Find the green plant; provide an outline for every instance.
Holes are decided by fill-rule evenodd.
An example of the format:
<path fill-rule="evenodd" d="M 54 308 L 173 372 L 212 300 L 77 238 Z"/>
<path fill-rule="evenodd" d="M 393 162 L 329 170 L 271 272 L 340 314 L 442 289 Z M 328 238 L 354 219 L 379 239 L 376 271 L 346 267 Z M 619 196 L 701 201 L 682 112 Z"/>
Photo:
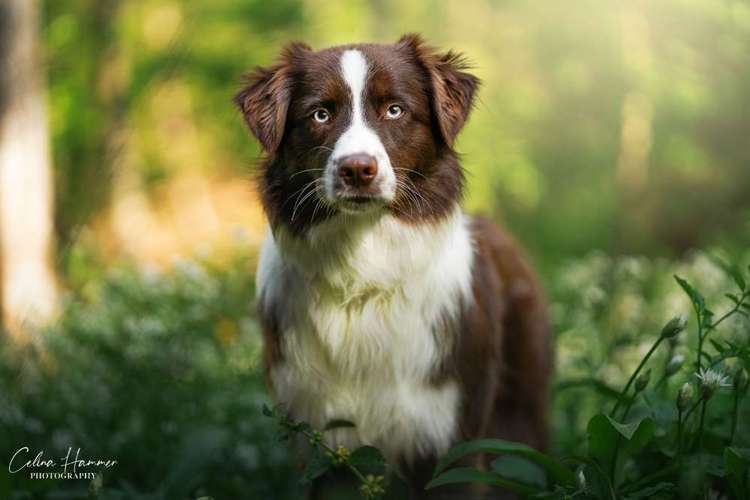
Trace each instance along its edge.
<path fill-rule="evenodd" d="M 68 446 L 81 447 L 84 454 L 118 459 L 119 464 L 91 481 L 32 481 L 18 474 L 8 475 L 6 462 L 0 463 L 0 498 L 15 500 L 71 498 L 158 500 L 261 498 L 297 500 L 303 496 L 302 484 L 319 471 L 351 477 L 353 485 L 340 496 L 348 500 L 385 489 L 384 498 L 404 499 L 403 484 L 383 465 L 378 452 L 327 448 L 317 441 L 321 433 L 297 421 L 262 417 L 260 407 L 268 398 L 261 376 L 259 331 L 251 306 L 254 293 L 253 256 L 243 252 L 231 258 L 182 260 L 161 271 L 119 264 L 106 269 L 82 255 L 76 261 L 75 286 L 67 298 L 61 319 L 24 347 L 0 337 L 0 462 L 23 444 L 53 456 L 62 456 Z M 515 443 L 493 440 L 462 445 L 443 461 L 437 482 L 458 480 L 485 482 L 529 496 L 544 494 L 552 498 L 694 498 L 712 492 L 731 498 L 746 498 L 750 411 L 747 370 L 750 351 L 749 292 L 729 266 L 698 253 L 678 261 L 594 254 L 561 267 L 550 288 L 556 332 L 557 370 L 551 415 L 551 452 L 545 455 Z M 695 284 L 699 284 L 704 317 L 716 318 L 701 328 L 703 354 L 698 356 L 698 326 L 692 318 L 684 331 L 674 334 L 681 322 L 662 325 L 700 301 Z M 500 453 L 487 470 L 473 471 L 452 468 L 451 456 L 494 452 Z M 286 445 L 276 439 L 274 430 L 311 444 L 307 470 L 300 469 Z M 358 489 L 363 483 L 344 462 L 354 466 L 365 480 L 382 478 L 367 493 Z M 693 292 L 688 294 L 674 284 L 673 272 L 685 277 Z M 733 287 L 723 306 L 710 299 Z M 283 408 L 265 410 L 281 419 Z"/>
<path fill-rule="evenodd" d="M 182 259 L 163 270 L 117 265 L 69 296 L 59 321 L 38 335 L 33 343 L 19 346 L 0 336 L 0 497 L 4 500 L 42 500 L 56 498 L 95 498 L 99 500 L 185 500 L 207 495 L 217 500 L 237 498 L 299 498 L 302 493 L 297 481 L 290 481 L 297 470 L 286 449 L 271 438 L 273 427 L 257 410 L 267 397 L 258 364 L 260 336 L 251 305 L 254 295 L 253 256 L 241 250 L 218 264 L 207 259 Z M 65 455 L 67 447 L 80 448 L 83 456 L 117 459 L 117 466 L 103 471 L 94 482 L 75 480 L 32 480 L 27 473 L 8 474 L 8 459 L 22 445 L 56 459 Z"/>
<path fill-rule="evenodd" d="M 333 447 L 326 443 L 323 432 L 338 428 L 354 426 L 351 422 L 343 421 L 331 421 L 323 430 L 315 430 L 307 423 L 292 419 L 283 405 L 278 405 L 273 408 L 263 405 L 263 415 L 275 420 L 279 429 L 279 436 L 281 440 L 287 440 L 296 435 L 304 436 L 311 446 L 312 452 L 301 478 L 302 484 L 308 484 L 334 468 L 345 468 L 358 480 L 360 496 L 365 500 L 380 500 L 385 493 L 387 487 L 388 469 L 384 458 L 378 449 L 371 446 L 364 446 L 352 451 L 341 445 Z"/>
<path fill-rule="evenodd" d="M 750 364 L 750 345 L 746 332 L 736 338 L 713 339 L 715 330 L 730 318 L 750 316 L 750 292 L 744 275 L 737 268 L 718 261 L 719 266 L 733 279 L 737 292 L 725 294 L 732 304 L 717 320 L 703 295 L 684 278 L 674 277 L 689 299 L 695 314 L 695 368 L 675 395 L 670 396 L 667 381 L 678 374 L 683 363 L 669 352 L 659 383 L 649 390 L 650 374 L 656 367 L 645 369 L 660 346 L 674 341 L 687 326 L 686 317 L 676 317 L 667 323 L 630 376 L 622 391 L 614 394 L 605 382 L 593 379 L 591 385 L 607 387 L 605 393 L 615 401 L 609 414 L 599 412 L 589 419 L 586 428 L 587 449 L 583 455 L 571 454 L 558 459 L 517 444 L 499 440 L 481 440 L 460 444 L 442 459 L 428 488 L 434 488 L 453 483 L 476 482 L 503 487 L 532 498 L 601 498 L 612 499 L 667 498 L 701 498 L 705 495 L 728 495 L 745 500 L 750 499 L 750 449 L 741 447 L 736 439 L 742 401 L 748 390 L 747 368 Z M 487 471 L 465 468 L 447 468 L 462 456 L 476 453 L 499 456 Z M 709 409 L 722 418 L 708 419 Z M 509 457 L 514 457 L 511 468 L 507 465 Z M 708 352 L 707 343 L 713 347 L 713 352 Z"/>

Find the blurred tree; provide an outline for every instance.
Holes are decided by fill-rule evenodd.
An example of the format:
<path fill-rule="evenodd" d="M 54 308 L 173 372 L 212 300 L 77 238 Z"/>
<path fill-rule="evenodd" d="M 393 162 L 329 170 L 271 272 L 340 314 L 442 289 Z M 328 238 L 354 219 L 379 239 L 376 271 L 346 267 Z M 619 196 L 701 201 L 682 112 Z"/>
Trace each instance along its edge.
<path fill-rule="evenodd" d="M 0 252 L 2 275 L 2 313 L 5 324 L 12 333 L 20 333 L 22 323 L 28 319 L 44 319 L 53 313 L 56 301 L 55 280 L 50 263 L 50 253 L 53 237 L 52 208 L 52 179 L 49 158 L 47 118 L 43 86 L 42 68 L 38 54 L 37 36 L 38 28 L 38 11 L 36 2 L 29 0 L 8 0 L 0 4 L 0 117 Z"/>
<path fill-rule="evenodd" d="M 76 240 L 77 229 L 95 220 L 94 232 L 128 255 L 122 234 L 138 233 L 137 240 L 155 242 L 182 218 L 206 221 L 216 214 L 200 207 L 191 217 L 185 199 L 175 195 L 177 182 L 187 175 L 249 186 L 247 171 L 258 150 L 229 101 L 245 69 L 271 63 L 283 44 L 298 38 L 317 48 L 359 41 L 392 42 L 405 32 L 421 31 L 433 46 L 465 52 L 484 83 L 478 105 L 458 143 L 468 175 L 467 208 L 504 219 L 548 271 L 569 258 L 597 248 L 613 253 L 673 254 L 727 240 L 740 247 L 747 243 L 750 208 L 750 148 L 745 138 L 749 126 L 747 81 L 750 74 L 750 7 L 746 0 L 664 0 L 659 2 L 602 0 L 563 2 L 438 1 L 253 0 L 44 0 L 44 42 L 47 55 L 56 195 L 56 227 L 64 266 L 68 241 Z"/>
<path fill-rule="evenodd" d="M 75 2 L 45 1 L 45 16 L 52 99 L 54 105 L 52 117 L 56 191 L 55 225 L 60 242 L 64 245 L 71 236 L 71 231 L 88 220 L 91 214 L 104 208 L 108 201 L 112 187 L 113 163 L 123 149 L 123 124 L 127 109 L 127 91 L 121 79 L 117 80 L 117 65 L 121 63 L 117 49 L 122 43 L 115 30 L 120 10 L 120 0 L 84 0 Z M 64 113 L 64 123 L 57 123 L 60 107 Z"/>
<path fill-rule="evenodd" d="M 239 85 L 241 74 L 255 65 L 268 62 L 303 18 L 300 0 L 263 1 L 259 0 L 199 0 L 188 2 L 169 0 L 144 0 L 136 3 L 117 0 L 44 0 L 46 54 L 49 67 L 52 137 L 56 187 L 55 221 L 64 269 L 69 243 L 76 240 L 79 229 L 93 222 L 95 216 L 109 217 L 116 240 L 123 232 L 143 232 L 143 221 L 153 220 L 150 212 L 170 199 L 167 188 L 174 177 L 194 171 L 237 175 L 248 163 L 239 154 L 250 141 L 230 98 Z M 126 213 L 125 222 L 118 222 L 122 213 Z"/>

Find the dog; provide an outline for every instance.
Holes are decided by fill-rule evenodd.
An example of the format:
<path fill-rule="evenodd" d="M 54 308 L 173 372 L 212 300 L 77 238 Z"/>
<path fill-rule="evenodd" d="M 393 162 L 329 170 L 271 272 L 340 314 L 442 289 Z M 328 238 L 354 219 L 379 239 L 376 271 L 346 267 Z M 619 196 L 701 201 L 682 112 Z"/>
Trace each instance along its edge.
<path fill-rule="evenodd" d="M 327 441 L 353 449 L 362 445 L 375 445 L 411 485 L 413 498 L 438 498 L 438 490 L 423 491 L 438 458 L 458 442 L 483 437 L 500 437 L 543 449 L 547 439 L 545 420 L 550 369 L 550 330 L 544 298 L 535 275 L 514 240 L 484 217 L 470 217 L 460 208 L 465 176 L 453 146 L 472 109 L 480 80 L 468 72 L 464 57 L 454 52 L 439 53 L 413 33 L 392 44 L 355 44 L 315 51 L 301 42 L 288 45 L 275 65 L 252 71 L 234 100 L 265 153 L 259 173 L 259 194 L 271 227 L 261 250 L 257 272 L 258 304 L 263 333 L 266 376 L 275 398 L 286 405 L 292 416 L 322 430 L 331 421 L 346 420 L 355 426 L 325 432 Z"/>

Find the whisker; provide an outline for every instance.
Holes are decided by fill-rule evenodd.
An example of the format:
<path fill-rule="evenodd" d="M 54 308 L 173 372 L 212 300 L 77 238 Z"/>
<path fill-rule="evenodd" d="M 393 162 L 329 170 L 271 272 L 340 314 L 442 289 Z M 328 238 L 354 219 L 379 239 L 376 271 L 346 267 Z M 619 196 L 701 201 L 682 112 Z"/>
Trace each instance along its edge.
<path fill-rule="evenodd" d="M 420 212 L 425 211 L 426 205 L 430 205 L 424 196 L 412 185 L 404 181 L 397 182 L 397 186 L 400 186 L 403 190 L 404 194 L 411 203 L 413 207 L 418 209 Z M 421 203 L 424 202 L 424 205 Z"/>
<path fill-rule="evenodd" d="M 318 152 L 323 152 L 328 151 L 333 152 L 333 148 L 323 145 L 319 145 L 321 146 L 316 146 L 304 151 L 300 153 L 296 156 L 297 160 L 300 161 L 304 159 L 307 155 Z"/>
<path fill-rule="evenodd" d="M 292 212 L 291 221 L 293 221 L 296 217 L 297 209 L 308 199 L 316 192 L 318 183 L 322 179 L 316 179 L 311 183 L 312 187 L 307 194 L 296 202 Z"/>
<path fill-rule="evenodd" d="M 282 205 L 282 208 L 289 202 L 293 199 L 297 199 L 299 197 L 295 198 L 295 196 L 299 193 L 304 192 L 310 185 L 314 183 L 318 179 L 313 179 L 315 180 L 310 181 L 304 185 L 303 186 L 303 187 L 299 189 L 290 195 L 289 195 L 285 201 Z"/>
<path fill-rule="evenodd" d="M 296 172 L 289 177 L 291 179 L 298 175 L 308 172 L 317 171 L 323 171 L 326 169 L 322 168 L 312 168 L 310 169 L 306 169 Z"/>
<path fill-rule="evenodd" d="M 402 192 L 404 196 L 405 201 L 409 202 L 408 206 L 412 215 L 414 214 L 414 210 L 417 209 L 422 210 L 421 204 L 416 196 L 414 191 L 409 185 L 402 181 L 397 180 L 397 187 L 402 187 Z"/>
<path fill-rule="evenodd" d="M 420 176 L 425 179 L 427 179 L 427 177 L 423 174 L 422 173 L 415 170 L 402 167 L 391 167 L 395 170 L 401 170 L 407 172 L 416 174 Z"/>
<path fill-rule="evenodd" d="M 319 197 L 318 198 L 312 214 L 311 219 L 314 220 L 317 212 L 321 205 L 322 206 L 326 209 L 327 212 L 326 215 L 330 215 L 330 208 L 327 203 L 323 198 Z"/>

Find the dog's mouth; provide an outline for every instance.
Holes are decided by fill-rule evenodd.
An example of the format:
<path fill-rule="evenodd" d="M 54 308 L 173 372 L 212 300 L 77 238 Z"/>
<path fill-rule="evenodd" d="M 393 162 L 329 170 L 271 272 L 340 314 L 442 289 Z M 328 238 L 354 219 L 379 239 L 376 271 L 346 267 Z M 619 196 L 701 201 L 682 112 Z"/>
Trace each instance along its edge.
<path fill-rule="evenodd" d="M 341 201 L 348 203 L 352 203 L 358 205 L 362 205 L 376 202 L 379 200 L 377 197 L 369 195 L 356 195 L 352 196 L 347 196 L 342 198 Z"/>
<path fill-rule="evenodd" d="M 341 195 L 337 197 L 336 204 L 342 211 L 352 213 L 368 212 L 384 205 L 386 201 L 381 196 L 356 194 L 357 195 Z"/>

